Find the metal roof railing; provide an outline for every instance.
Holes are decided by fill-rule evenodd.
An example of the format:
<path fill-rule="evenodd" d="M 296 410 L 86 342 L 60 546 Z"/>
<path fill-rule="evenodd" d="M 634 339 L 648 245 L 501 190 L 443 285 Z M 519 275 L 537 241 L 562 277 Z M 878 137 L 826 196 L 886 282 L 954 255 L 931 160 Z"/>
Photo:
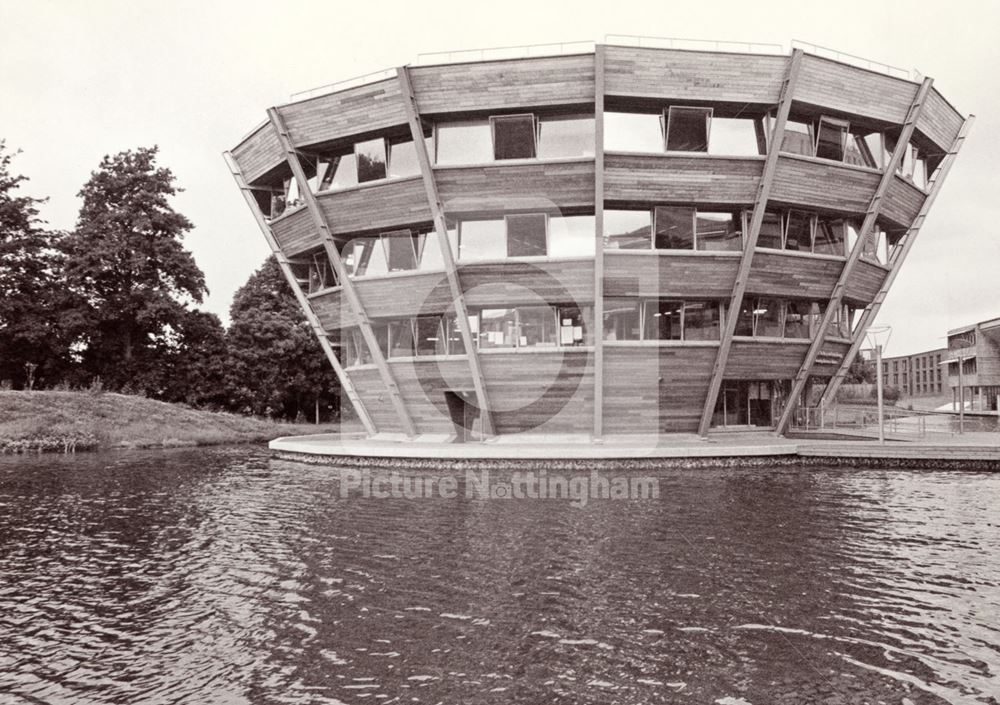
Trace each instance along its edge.
<path fill-rule="evenodd" d="M 833 60 L 908 80 L 916 80 L 920 74 L 916 70 L 912 72 L 908 70 L 848 53 L 842 52 L 808 42 L 792 39 L 791 48 L 800 48 L 808 53 Z"/>
<path fill-rule="evenodd" d="M 774 43 L 760 43 L 666 37 L 620 34 L 609 34 L 605 36 L 605 43 L 640 47 L 727 52 L 734 53 L 784 54 L 788 52 L 783 45 Z"/>
<path fill-rule="evenodd" d="M 477 61 L 510 59 L 588 53 L 594 52 L 596 42 L 590 41 L 574 41 L 570 42 L 494 47 L 478 49 L 423 53 L 417 55 L 417 65 L 473 62 Z"/>
<path fill-rule="evenodd" d="M 390 68 L 361 75 L 298 92 L 291 94 L 291 101 L 297 101 L 319 96 L 345 89 L 376 82 L 382 80 L 396 76 L 396 68 Z"/>

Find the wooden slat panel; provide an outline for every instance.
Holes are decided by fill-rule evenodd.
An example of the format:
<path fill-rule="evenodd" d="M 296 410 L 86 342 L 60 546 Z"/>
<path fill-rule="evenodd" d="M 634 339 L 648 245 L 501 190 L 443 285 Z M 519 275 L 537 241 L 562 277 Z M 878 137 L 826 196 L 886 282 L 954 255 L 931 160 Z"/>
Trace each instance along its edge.
<path fill-rule="evenodd" d="M 606 202 L 709 203 L 749 205 L 753 203 L 764 162 L 762 158 L 695 157 L 672 155 L 629 155 L 609 153 L 605 155 L 605 198 Z"/>
<path fill-rule="evenodd" d="M 253 186 L 257 180 L 268 172 L 277 167 L 285 164 L 285 159 L 276 135 L 269 124 L 265 124 L 258 129 L 232 150 L 232 154 L 239 166 L 247 183 Z"/>
<path fill-rule="evenodd" d="M 311 306 L 325 330 L 329 331 L 352 326 L 357 324 L 357 318 L 344 298 L 342 290 L 337 288 L 310 298 Z"/>
<path fill-rule="evenodd" d="M 303 207 L 291 212 L 271 222 L 271 229 L 280 246 L 283 253 L 287 256 L 292 256 L 321 245 L 321 240 L 313 225 L 311 218 L 307 209 Z"/>
<path fill-rule="evenodd" d="M 932 88 L 928 95 L 924 106 L 916 125 L 916 130 L 932 141 L 944 152 L 948 150 L 957 136 L 964 121 L 963 116 L 954 109 L 941 95 L 937 90 Z"/>
<path fill-rule="evenodd" d="M 845 355 L 850 347 L 849 343 L 830 340 L 826 340 L 816 360 L 811 372 L 812 376 L 830 376 L 835 374 Z"/>
<path fill-rule="evenodd" d="M 894 123 L 902 123 L 919 86 L 909 81 L 807 54 L 804 58 L 801 79 L 792 100 L 828 109 Z"/>
<path fill-rule="evenodd" d="M 923 192 L 914 185 L 898 175 L 895 175 L 888 188 L 882 203 L 882 215 L 888 218 L 898 225 L 908 229 L 918 214 L 926 196 Z"/>
<path fill-rule="evenodd" d="M 790 379 L 794 377 L 804 358 L 809 346 L 808 342 L 794 343 L 761 342 L 744 339 L 735 339 L 727 363 L 724 379 L 770 380 L 775 379 Z"/>
<path fill-rule="evenodd" d="M 642 346 L 628 347 L 615 345 L 605 347 L 606 380 L 605 389 L 605 429 L 609 433 L 696 432 L 717 350 L 713 347 L 660 347 Z"/>
<path fill-rule="evenodd" d="M 369 316 L 373 318 L 411 316 L 421 314 L 442 313 L 451 306 L 451 298 L 447 280 L 443 271 L 438 271 L 355 280 L 355 287 Z"/>
<path fill-rule="evenodd" d="M 555 352 L 520 352 L 480 354 L 497 433 L 539 432 L 558 433 L 578 433 L 591 427 L 593 409 L 593 354 L 589 352 L 553 351 Z"/>
<path fill-rule="evenodd" d="M 459 274 L 466 301 L 469 306 L 481 306 L 537 304 L 543 301 L 551 303 L 589 303 L 593 301 L 594 265 L 592 260 L 545 261 L 543 262 L 521 262 L 459 263 Z"/>
<path fill-rule="evenodd" d="M 747 285 L 747 293 L 763 295 L 813 299 L 828 299 L 844 266 L 843 260 L 832 260 L 784 254 L 762 250 L 755 252 L 750 278 Z"/>
<path fill-rule="evenodd" d="M 365 85 L 283 106 L 278 109 L 288 127 L 293 143 L 297 146 L 310 145 L 405 124 L 406 118 L 402 104 L 398 81 L 394 78 Z"/>
<path fill-rule="evenodd" d="M 318 200 L 332 233 L 339 234 L 386 230 L 401 226 L 407 226 L 418 223 L 430 222 L 431 215 L 420 177 L 387 181 L 366 187 L 320 193 Z"/>
<path fill-rule="evenodd" d="M 881 178 L 878 172 L 859 169 L 833 162 L 783 155 L 779 157 L 770 201 L 786 205 L 864 215 Z"/>
<path fill-rule="evenodd" d="M 350 368 L 345 371 L 355 386 L 365 408 L 368 412 L 379 432 L 404 432 L 390 396 L 386 391 L 377 367 L 372 366 L 360 368 Z"/>
<path fill-rule="evenodd" d="M 874 263 L 864 260 L 859 260 L 847 281 L 844 294 L 845 298 L 856 303 L 862 303 L 866 305 L 873 301 L 887 275 L 886 269 Z"/>
<path fill-rule="evenodd" d="M 782 79 L 786 72 L 788 57 L 627 47 L 608 46 L 606 62 L 606 94 L 616 96 L 673 99 L 692 101 L 698 100 L 766 104 L 778 102 Z"/>
<path fill-rule="evenodd" d="M 732 291 L 739 265 L 739 256 L 700 253 L 696 255 L 672 255 L 668 253 L 640 254 L 608 250 L 605 254 L 604 292 L 606 297 L 625 296 L 685 296 L 703 298 L 727 298 Z"/>
<path fill-rule="evenodd" d="M 454 433 L 455 429 L 448 410 L 444 392 L 455 389 L 466 390 L 473 387 L 467 360 L 463 358 L 447 360 L 390 359 L 389 362 L 404 400 L 419 433 Z"/>
<path fill-rule="evenodd" d="M 450 215 L 466 212 L 492 211 L 497 212 L 521 209 L 550 210 L 554 208 L 592 207 L 594 202 L 594 161 L 560 161 L 482 166 L 435 168 L 434 173 L 445 212 Z"/>
<path fill-rule="evenodd" d="M 594 63 L 592 54 L 432 66 L 416 66 L 409 69 L 412 81 L 422 115 L 456 112 L 496 110 L 566 104 L 592 104 L 594 100 Z"/>

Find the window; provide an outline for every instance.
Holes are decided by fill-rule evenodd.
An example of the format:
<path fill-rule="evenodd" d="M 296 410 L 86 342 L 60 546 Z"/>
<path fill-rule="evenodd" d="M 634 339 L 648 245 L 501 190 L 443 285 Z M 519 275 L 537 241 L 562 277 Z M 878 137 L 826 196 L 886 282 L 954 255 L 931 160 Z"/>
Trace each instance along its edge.
<path fill-rule="evenodd" d="M 337 285 L 336 279 L 325 250 L 313 254 L 309 269 L 309 277 L 308 290 L 310 294 Z"/>
<path fill-rule="evenodd" d="M 595 121 L 593 117 L 558 117 L 548 118 L 544 117 L 539 120 L 538 157 L 543 159 L 577 157 L 593 156 L 595 145 Z"/>
<path fill-rule="evenodd" d="M 506 242 L 505 221 L 501 219 L 489 220 L 464 220 L 459 225 L 459 259 L 464 261 L 489 259 L 503 259 L 507 254 Z"/>
<path fill-rule="evenodd" d="M 436 149 L 436 163 L 441 165 L 479 163 L 493 161 L 493 149 L 489 122 L 485 120 L 472 120 L 437 124 L 435 141 Z"/>
<path fill-rule="evenodd" d="M 418 241 L 416 237 L 412 236 L 410 230 L 402 230 L 380 235 L 388 255 L 388 272 L 401 271 L 417 269 L 417 247 Z"/>
<path fill-rule="evenodd" d="M 843 162 L 844 158 L 849 125 L 847 122 L 826 117 L 821 117 L 819 121 L 815 145 L 815 157 Z"/>
<path fill-rule="evenodd" d="M 712 117 L 708 144 L 708 153 L 713 154 L 739 156 L 751 156 L 761 154 L 758 138 L 757 120 L 741 118 L 726 118 Z"/>
<path fill-rule="evenodd" d="M 530 114 L 507 116 L 495 116 L 490 118 L 493 138 L 493 158 L 497 160 L 520 159 L 528 159 L 536 157 L 536 124 L 534 115 Z"/>
<path fill-rule="evenodd" d="M 546 240 L 546 214 L 541 214 L 506 215 L 506 234 L 507 240 L 506 251 L 507 257 L 538 256 L 545 256 L 547 251 Z"/>
<path fill-rule="evenodd" d="M 341 346 L 345 361 L 345 367 L 353 367 L 372 363 L 372 358 L 367 345 L 360 330 L 356 328 L 342 330 Z"/>
<path fill-rule="evenodd" d="M 779 214 L 772 212 L 765 212 L 762 221 L 758 235 L 756 246 L 760 247 L 778 249 L 782 249 L 782 220 Z"/>
<path fill-rule="evenodd" d="M 502 347 L 515 347 L 517 340 L 517 331 L 516 310 L 512 308 L 505 308 L 501 309 L 483 309 L 480 313 L 479 336 L 479 348 L 484 349 Z"/>
<path fill-rule="evenodd" d="M 683 322 L 682 318 L 683 306 L 683 301 L 655 300 L 644 303 L 644 317 L 643 340 L 683 340 Z"/>
<path fill-rule="evenodd" d="M 442 330 L 442 316 L 419 316 L 415 318 L 415 346 L 417 356 L 447 355 L 447 342 Z"/>
<path fill-rule="evenodd" d="M 466 351 L 457 322 L 457 315 L 453 312 L 442 316 L 442 330 L 447 348 L 447 354 L 452 355 L 464 355 Z M 469 315 L 468 320 L 469 326 L 472 331 L 474 337 L 478 332 L 478 325 L 479 319 L 477 315 Z"/>
<path fill-rule="evenodd" d="M 391 177 L 403 177 L 412 176 L 420 174 L 420 168 L 414 141 L 406 141 L 389 145 L 389 168 L 388 175 Z"/>
<path fill-rule="evenodd" d="M 663 130 L 660 116 L 653 114 L 613 112 L 606 112 L 604 116 L 604 149 L 611 151 L 650 152 L 659 153 L 664 149 Z"/>
<path fill-rule="evenodd" d="M 852 132 L 848 135 L 844 162 L 849 164 L 873 168 L 879 168 L 879 157 L 876 156 L 879 150 L 873 151 L 867 140 L 868 135 L 864 135 Z M 871 133 L 876 136 L 878 133 Z"/>
<path fill-rule="evenodd" d="M 388 272 L 388 265 L 383 244 L 380 237 L 364 237 L 355 239 L 348 243 L 343 250 L 343 260 L 349 276 L 355 277 L 384 274 Z"/>
<path fill-rule="evenodd" d="M 811 127 L 807 123 L 788 119 L 786 123 L 780 151 L 795 154 L 812 156 L 814 152 Z"/>
<path fill-rule="evenodd" d="M 742 249 L 742 219 L 740 215 L 735 213 L 696 211 L 696 249 L 706 251 L 738 251 Z"/>
<path fill-rule="evenodd" d="M 683 331 L 684 340 L 720 340 L 721 336 L 720 305 L 716 302 L 689 302 L 684 302 L 683 315 L 684 326 Z"/>
<path fill-rule="evenodd" d="M 651 246 L 651 239 L 652 219 L 650 210 L 635 211 L 625 210 L 604 210 L 604 249 L 634 249 L 649 250 Z"/>
<path fill-rule="evenodd" d="M 595 218 L 591 215 L 579 216 L 553 216 L 548 218 L 548 255 L 552 257 L 594 256 L 595 247 Z"/>
<path fill-rule="evenodd" d="M 784 337 L 798 339 L 810 339 L 813 331 L 821 320 L 820 307 L 818 303 L 797 301 L 788 301 L 786 307 Z"/>
<path fill-rule="evenodd" d="M 535 307 L 524 307 L 517 309 L 518 327 L 518 347 L 538 347 L 557 346 L 557 319 L 555 310 L 548 306 L 537 306 Z"/>
<path fill-rule="evenodd" d="M 845 221 L 819 218 L 816 225 L 813 253 L 844 256 Z"/>
<path fill-rule="evenodd" d="M 584 313 L 576 306 L 563 306 L 558 308 L 557 313 L 559 325 L 559 346 L 577 346 L 590 344 Z"/>
<path fill-rule="evenodd" d="M 633 341 L 640 340 L 641 329 L 640 324 L 640 303 L 633 299 L 624 299 L 606 298 L 604 304 L 604 314 L 603 331 L 604 339 L 610 341 Z"/>
<path fill-rule="evenodd" d="M 712 108 L 703 108 L 671 106 L 667 109 L 666 150 L 671 151 L 708 152 L 709 133 L 712 116 Z"/>
<path fill-rule="evenodd" d="M 388 357 L 392 358 L 397 357 L 413 357 L 415 353 L 414 338 L 414 321 L 409 318 L 405 319 L 388 321 L 389 353 Z"/>
<path fill-rule="evenodd" d="M 738 317 L 735 335 L 739 336 L 768 337 L 782 337 L 783 302 L 773 299 L 758 298 L 743 301 Z"/>
<path fill-rule="evenodd" d="M 654 211 L 654 245 L 655 249 L 694 249 L 694 209 L 682 207 L 656 207 Z"/>
<path fill-rule="evenodd" d="M 387 166 L 386 143 L 384 139 L 380 138 L 355 144 L 354 150 L 357 166 L 357 182 L 362 183 L 387 178 Z"/>
<path fill-rule="evenodd" d="M 785 248 L 789 250 L 797 250 L 810 253 L 813 249 L 813 216 L 799 211 L 790 211 L 786 216 Z"/>

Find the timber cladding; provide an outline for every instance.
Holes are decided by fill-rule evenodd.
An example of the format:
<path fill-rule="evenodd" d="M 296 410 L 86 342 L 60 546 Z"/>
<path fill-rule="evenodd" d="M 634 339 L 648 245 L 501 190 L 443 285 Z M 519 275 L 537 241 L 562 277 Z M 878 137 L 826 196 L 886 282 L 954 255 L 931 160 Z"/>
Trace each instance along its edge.
<path fill-rule="evenodd" d="M 279 106 L 231 152 L 235 175 L 277 253 L 295 261 L 297 287 L 329 286 L 308 295 L 308 307 L 332 341 L 379 347 L 374 333 L 346 338 L 340 330 L 403 330 L 389 321 L 462 312 L 457 319 L 445 317 L 439 330 L 474 343 L 429 358 L 371 355 L 349 361 L 338 346 L 341 380 L 357 390 L 357 406 L 376 432 L 455 433 L 456 404 L 486 400 L 494 433 L 701 433 L 721 381 L 762 383 L 837 374 L 856 340 L 737 337 L 725 328 L 736 310 L 752 311 L 748 297 L 784 300 L 781 316 L 813 304 L 834 311 L 831 301 L 876 310 L 904 257 L 880 264 L 845 250 L 844 257 L 778 249 L 793 241 L 769 231 L 768 247 L 720 252 L 702 246 L 740 246 L 741 236 L 700 240 L 722 216 L 752 244 L 761 234 L 753 209 L 779 215 L 790 231 L 790 213 L 877 224 L 904 253 L 933 200 L 935 184 L 873 167 L 881 158 L 805 156 L 785 149 L 818 154 L 815 138 L 822 118 L 844 121 L 867 135 L 902 134 L 933 167 L 951 154 L 969 124 L 928 81 L 919 83 L 796 50 L 790 55 L 600 46 L 594 53 L 402 67 L 391 77 Z M 722 135 L 728 118 L 753 119 L 751 145 L 739 155 L 712 151 L 708 132 L 700 148 L 666 148 L 669 117 L 685 107 L 713 110 L 709 123 Z M 685 312 L 708 303 L 722 309 L 721 340 L 656 340 L 658 298 L 693 303 Z M 514 214 L 547 214 L 544 251 L 551 254 L 557 226 L 563 255 L 504 256 L 511 247 L 476 245 L 476 232 L 511 234 Z M 640 152 L 604 148 L 604 133 L 630 117 L 621 113 L 643 113 L 654 134 Z M 533 148 L 512 157 L 497 148 L 497 124 L 535 124 Z M 604 334 L 603 308 L 620 317 L 633 305 L 643 312 L 642 333 Z M 477 144 L 468 163 L 456 163 L 454 142 L 437 165 L 443 137 L 467 129 Z M 521 328 L 545 305 L 552 306 L 555 337 L 538 342 Z M 388 246 L 381 235 L 409 229 L 419 265 Z M 366 241 L 377 243 L 371 270 L 384 273 L 348 277 Z M 592 143 L 563 152 L 545 152 L 539 145 L 547 133 L 565 141 L 590 139 Z M 685 209 L 692 213 L 699 245 L 670 234 Z M 802 142 L 766 154 L 769 142 L 784 145 L 785 122 L 795 122 Z M 486 311 L 518 329 L 513 336 L 495 327 L 479 332 Z M 434 234 L 453 239 L 468 232 L 472 245 L 451 242 L 436 256 Z M 320 277 L 301 273 L 325 255 L 332 267 Z M 472 220 L 502 222 L 502 232 L 459 225 Z M 354 165 L 356 179 L 330 179 L 343 164 Z M 361 176 L 361 158 L 373 160 L 375 173 Z M 570 230 L 593 221 L 593 233 Z M 478 335 L 502 337 L 485 345 Z M 537 159 L 535 152 L 565 156 Z"/>

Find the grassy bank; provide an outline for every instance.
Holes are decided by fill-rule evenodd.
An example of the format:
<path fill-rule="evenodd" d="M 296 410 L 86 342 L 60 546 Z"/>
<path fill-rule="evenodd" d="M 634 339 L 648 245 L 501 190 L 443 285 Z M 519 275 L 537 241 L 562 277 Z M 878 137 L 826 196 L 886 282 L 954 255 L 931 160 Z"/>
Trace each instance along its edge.
<path fill-rule="evenodd" d="M 281 436 L 336 431 L 337 426 L 283 423 L 231 414 L 196 410 L 182 405 L 165 403 L 141 397 L 110 393 L 43 391 L 0 391 L 0 453 L 52 451 L 61 452 L 118 448 L 143 448 L 262 442 Z"/>

